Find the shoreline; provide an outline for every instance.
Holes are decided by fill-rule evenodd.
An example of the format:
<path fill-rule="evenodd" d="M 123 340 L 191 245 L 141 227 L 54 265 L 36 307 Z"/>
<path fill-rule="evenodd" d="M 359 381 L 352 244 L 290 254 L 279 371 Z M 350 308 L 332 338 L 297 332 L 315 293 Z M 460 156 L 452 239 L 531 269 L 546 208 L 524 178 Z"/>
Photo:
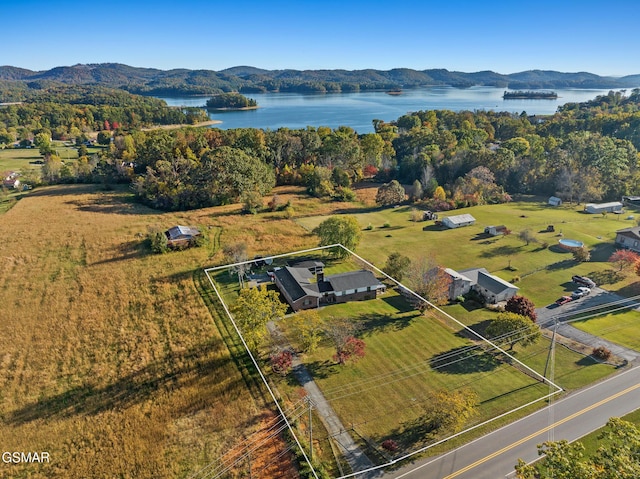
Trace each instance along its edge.
<path fill-rule="evenodd" d="M 227 107 L 219 107 L 221 108 L 213 107 L 204 107 L 209 111 L 220 111 L 224 112 L 229 111 L 237 111 L 254 110 L 260 108 L 260 106 L 255 105 L 257 106 L 250 106 L 237 108 Z"/>
<path fill-rule="evenodd" d="M 164 130 L 176 129 L 180 128 L 191 127 L 202 127 L 214 125 L 224 123 L 220 120 L 208 120 L 206 121 L 200 122 L 193 124 L 178 124 L 162 125 L 158 125 L 150 127 L 142 128 L 141 131 Z"/>

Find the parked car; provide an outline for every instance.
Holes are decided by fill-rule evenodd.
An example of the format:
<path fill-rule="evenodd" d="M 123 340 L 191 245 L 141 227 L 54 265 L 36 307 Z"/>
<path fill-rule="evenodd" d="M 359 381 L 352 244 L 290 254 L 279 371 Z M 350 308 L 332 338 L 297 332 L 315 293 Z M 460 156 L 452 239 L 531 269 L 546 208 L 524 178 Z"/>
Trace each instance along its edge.
<path fill-rule="evenodd" d="M 596 285 L 594 281 L 589 278 L 584 276 L 574 275 L 571 280 L 575 283 L 588 288 L 592 288 L 596 287 Z"/>
<path fill-rule="evenodd" d="M 558 305 L 563 305 L 573 300 L 573 298 L 569 296 L 563 296 L 554 302 Z"/>
<path fill-rule="evenodd" d="M 571 294 L 572 299 L 577 299 L 585 296 L 589 294 L 590 294 L 591 290 L 589 288 L 585 287 L 580 287 L 575 291 Z"/>

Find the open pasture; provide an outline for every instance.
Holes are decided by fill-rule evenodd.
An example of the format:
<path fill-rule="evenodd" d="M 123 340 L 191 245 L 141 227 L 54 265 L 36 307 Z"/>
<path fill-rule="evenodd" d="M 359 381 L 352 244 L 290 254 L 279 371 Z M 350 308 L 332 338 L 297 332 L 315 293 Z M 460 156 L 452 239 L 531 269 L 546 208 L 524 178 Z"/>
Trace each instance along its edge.
<path fill-rule="evenodd" d="M 104 192 L 94 185 L 70 185 L 34 189 L 0 217 L 0 283 L 3 332 L 0 336 L 0 444 L 3 451 L 50 451 L 51 463 L 14 465 L 0 469 L 0 477 L 70 478 L 114 476 L 142 478 L 186 477 L 217 458 L 268 422 L 269 408 L 250 389 L 194 283 L 194 274 L 218 252 L 215 246 L 152 256 L 143 242 L 149 227 L 167 228 L 177 223 L 211 226 L 211 235 L 224 243 L 241 234 L 252 244 L 278 226 L 278 220 L 236 227 L 242 222 L 232 212 L 217 222 L 212 209 L 183 213 L 160 213 L 133 202 L 128 189 Z M 265 458 L 254 457 L 254 466 Z"/>
<path fill-rule="evenodd" d="M 626 220 L 627 215 L 590 215 L 582 212 L 582 206 L 563 206 L 556 208 L 547 206 L 542 198 L 526 198 L 512 203 L 479 206 L 439 213 L 440 218 L 467 213 L 476 217 L 476 225 L 452 229 L 436 226 L 433 221 L 411 222 L 411 207 L 387 208 L 375 208 L 352 212 L 362 227 L 362 240 L 356 252 L 366 258 L 382 265 L 390 253 L 396 251 L 411 257 L 434 255 L 440 265 L 456 269 L 482 267 L 508 281 L 517 278 L 523 294 L 540 306 L 548 304 L 574 287 L 570 280 L 573 274 L 588 275 L 600 273 L 605 280 L 611 275 L 601 274 L 611 269 L 607 260 L 614 250 L 613 245 L 616 230 L 635 225 L 634 221 Z M 556 246 L 560 238 L 569 238 L 581 241 L 592 251 L 592 261 L 585 263 L 576 263 L 570 253 Z M 505 225 L 513 232 L 507 236 L 492 237 L 483 233 L 485 226 Z M 310 231 L 327 217 L 313 216 L 296 219 L 298 223 Z M 528 245 L 518 238 L 518 232 L 529 229 L 538 242 L 532 242 Z M 615 278 L 614 288 L 621 288 L 632 282 L 633 278 Z M 555 232 L 546 232 L 547 225 L 554 225 Z"/>

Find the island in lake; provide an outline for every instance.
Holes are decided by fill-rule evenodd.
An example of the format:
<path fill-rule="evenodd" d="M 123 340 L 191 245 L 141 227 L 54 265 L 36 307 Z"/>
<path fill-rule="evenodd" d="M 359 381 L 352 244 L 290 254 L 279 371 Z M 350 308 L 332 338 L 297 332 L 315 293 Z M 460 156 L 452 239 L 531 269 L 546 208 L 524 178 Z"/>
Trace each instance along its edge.
<path fill-rule="evenodd" d="M 237 92 L 233 92 L 229 93 L 222 93 L 214 96 L 207 101 L 206 104 L 207 109 L 216 110 L 245 110 L 258 108 L 256 100 L 247 97 Z"/>
<path fill-rule="evenodd" d="M 557 93 L 552 91 L 513 91 L 511 92 L 505 91 L 503 95 L 503 99 L 557 99 L 558 97 Z"/>

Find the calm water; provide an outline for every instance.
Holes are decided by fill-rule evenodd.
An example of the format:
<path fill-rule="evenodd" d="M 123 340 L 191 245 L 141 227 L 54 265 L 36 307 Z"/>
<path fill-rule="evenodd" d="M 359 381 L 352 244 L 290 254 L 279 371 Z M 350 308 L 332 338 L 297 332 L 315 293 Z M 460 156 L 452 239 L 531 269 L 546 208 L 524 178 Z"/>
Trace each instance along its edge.
<path fill-rule="evenodd" d="M 606 94 L 610 90 L 554 89 L 560 98 L 553 100 L 502 100 L 503 88 L 477 87 L 462 89 L 447 87 L 435 87 L 408 91 L 398 96 L 389 95 L 383 92 L 371 92 L 313 95 L 289 93 L 254 94 L 247 95 L 257 101 L 260 108 L 256 110 L 210 113 L 209 118 L 222 121 L 216 128 L 258 128 L 274 130 L 281 127 L 296 129 L 312 126 L 327 126 L 334 128 L 341 126 L 350 126 L 360 133 L 373 132 L 372 119 L 391 121 L 409 112 L 421 110 L 447 109 L 457 111 L 491 110 L 518 113 L 525 111 L 529 114 L 553 114 L 559 105 L 570 102 L 580 102 L 592 99 L 598 95 Z M 162 97 L 171 106 L 204 106 L 207 97 Z"/>

